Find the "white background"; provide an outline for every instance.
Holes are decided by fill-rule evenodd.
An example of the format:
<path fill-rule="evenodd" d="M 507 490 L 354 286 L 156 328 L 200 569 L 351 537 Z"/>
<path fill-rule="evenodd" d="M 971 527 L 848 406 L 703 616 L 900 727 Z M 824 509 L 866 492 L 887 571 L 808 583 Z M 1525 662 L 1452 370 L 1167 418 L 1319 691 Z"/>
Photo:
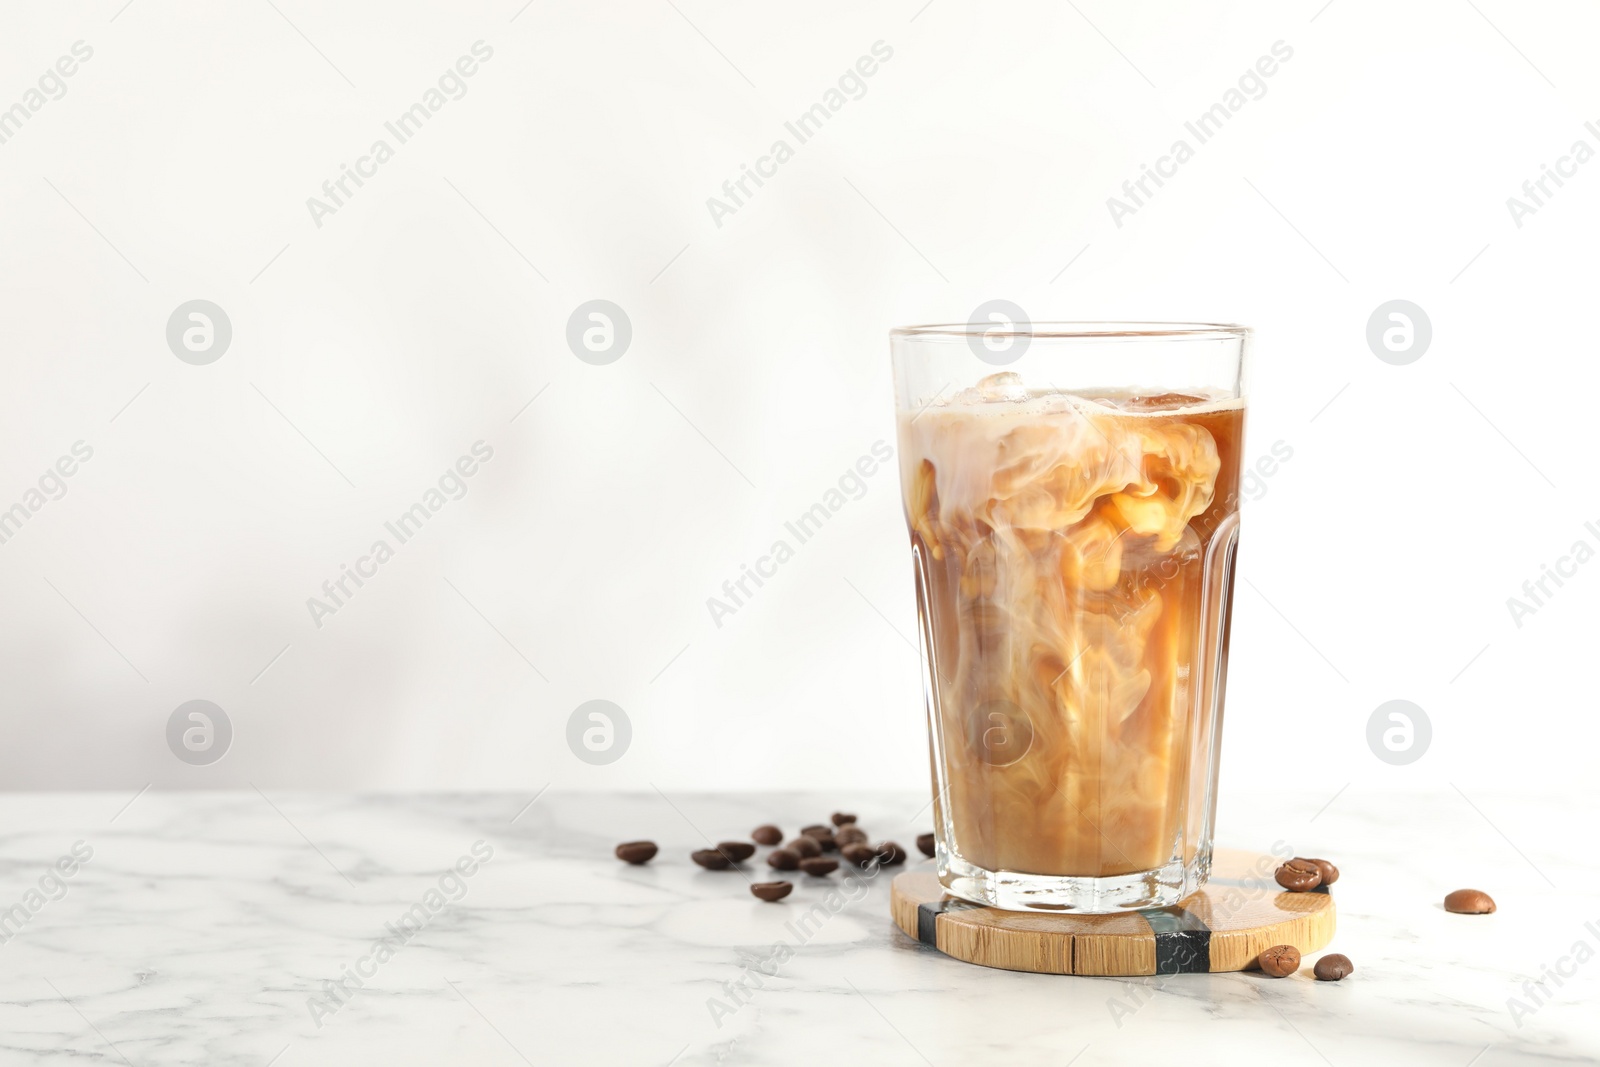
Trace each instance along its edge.
<path fill-rule="evenodd" d="M 1517 628 L 1505 602 L 1600 520 L 1593 468 L 1595 237 L 1600 161 L 1590 163 L 1519 229 L 1505 202 L 1600 119 L 1591 7 L 1487 0 L 985 5 L 964 0 L 748 5 L 709 0 L 428 4 L 109 1 L 7 6 L 0 22 L 0 108 L 14 104 L 80 39 L 94 55 L 0 150 L 0 507 L 10 507 L 79 439 L 95 454 L 0 550 L 0 783 L 8 788 L 285 786 L 327 788 L 927 788 L 910 569 L 893 469 L 882 472 L 744 608 L 715 627 L 705 603 L 894 426 L 885 332 L 894 323 L 963 320 L 984 299 L 1013 299 L 1035 318 L 1236 320 L 1258 328 L 1246 456 L 1294 450 L 1245 513 L 1223 777 L 1234 788 L 1292 777 L 1303 788 L 1542 789 L 1593 771 L 1596 562 Z M 315 627 L 307 602 L 479 439 L 495 458 L 337 614 Z M 1294 55 L 1149 204 L 1117 228 L 1105 203 L 1281 39 Z M 494 56 L 344 207 L 315 226 L 305 203 L 481 39 Z M 894 57 L 720 228 L 705 205 L 881 39 Z M 163 736 L 173 708 L 197 697 L 223 706 L 237 734 L 225 759 L 198 769 L 175 760 Z M 1372 309 L 1396 297 L 1421 304 L 1433 322 L 1432 347 L 1409 367 L 1381 363 L 1364 341 Z M 593 297 L 616 301 L 632 319 L 632 347 L 608 367 L 580 362 L 564 342 L 570 312 Z M 1422 705 L 1435 735 L 1421 761 L 1392 768 L 1367 750 L 1368 715 L 1394 697 Z M 632 747 L 609 767 L 580 763 L 564 741 L 572 709 L 598 697 L 627 709 Z M 217 363 L 191 367 L 166 347 L 168 315 L 195 297 L 224 307 L 235 338 Z"/>

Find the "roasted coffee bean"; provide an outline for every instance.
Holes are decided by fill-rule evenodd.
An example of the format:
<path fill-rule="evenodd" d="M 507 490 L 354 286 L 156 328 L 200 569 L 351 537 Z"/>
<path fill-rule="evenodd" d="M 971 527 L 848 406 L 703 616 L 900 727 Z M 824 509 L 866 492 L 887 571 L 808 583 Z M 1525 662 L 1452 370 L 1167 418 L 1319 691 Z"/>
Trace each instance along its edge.
<path fill-rule="evenodd" d="M 936 851 L 935 844 L 935 835 L 932 833 L 918 835 L 916 843 L 919 849 L 926 857 L 933 857 Z"/>
<path fill-rule="evenodd" d="M 867 843 L 869 839 L 867 833 L 853 824 L 849 824 L 837 831 L 834 836 L 836 842 L 841 849 L 848 845 Z"/>
<path fill-rule="evenodd" d="M 1304 861 L 1314 864 L 1318 868 L 1321 878 L 1320 884 L 1325 886 L 1334 884 L 1339 879 L 1339 872 L 1337 867 L 1327 860 L 1311 858 Z"/>
<path fill-rule="evenodd" d="M 787 843 L 784 847 L 789 850 L 795 852 L 802 858 L 812 858 L 820 856 L 822 851 L 820 844 L 812 836 L 802 835 Z"/>
<path fill-rule="evenodd" d="M 830 858 L 809 858 L 801 861 L 800 866 L 801 870 L 808 875 L 820 877 L 833 873 L 839 866 L 838 861 Z"/>
<path fill-rule="evenodd" d="M 772 882 L 754 883 L 750 886 L 752 894 L 763 901 L 775 902 L 789 895 L 793 888 L 793 884 L 787 881 L 776 881 Z"/>
<path fill-rule="evenodd" d="M 1321 882 L 1321 872 L 1315 863 L 1301 859 L 1292 859 L 1276 869 L 1275 878 L 1279 885 L 1291 891 L 1298 892 L 1308 891 L 1317 887 Z"/>
<path fill-rule="evenodd" d="M 640 865 L 646 863 L 656 855 L 658 850 L 657 845 L 650 841 L 634 841 L 620 844 L 615 848 L 615 855 L 620 859 L 630 864 Z"/>
<path fill-rule="evenodd" d="M 1445 897 L 1444 906 L 1448 912 L 1463 914 L 1487 914 L 1496 912 L 1496 905 L 1492 898 L 1481 890 L 1471 889 L 1460 889 L 1450 893 Z"/>
<path fill-rule="evenodd" d="M 1316 979 L 1323 981 L 1339 981 L 1353 973 L 1353 965 L 1347 956 L 1335 953 L 1322 956 L 1314 965 L 1313 972 Z"/>
<path fill-rule="evenodd" d="M 717 848 L 734 863 L 742 862 L 754 855 L 756 848 L 753 843 L 741 841 L 726 841 L 718 843 Z"/>
<path fill-rule="evenodd" d="M 854 814 L 836 812 L 831 815 L 831 822 L 836 827 L 841 827 L 846 825 L 855 823 L 857 818 Z"/>
<path fill-rule="evenodd" d="M 820 825 L 813 825 L 801 829 L 801 836 L 809 837 L 816 841 L 823 852 L 834 852 L 838 846 L 831 827 Z"/>
<path fill-rule="evenodd" d="M 728 856 L 716 849 L 705 849 L 692 852 L 691 857 L 695 863 L 709 870 L 724 870 L 732 867 L 732 862 Z"/>
<path fill-rule="evenodd" d="M 883 842 L 877 846 L 876 851 L 883 866 L 896 866 L 905 862 L 907 854 L 903 848 L 894 842 Z"/>
<path fill-rule="evenodd" d="M 1262 971 L 1272 977 L 1277 978 L 1285 977 L 1295 972 L 1300 965 L 1301 955 L 1298 949 L 1290 945 L 1278 945 L 1267 948 L 1259 954 L 1258 961 Z"/>
<path fill-rule="evenodd" d="M 840 850 L 841 857 L 848 863 L 863 869 L 867 868 L 877 856 L 876 851 L 864 843 L 850 843 L 842 846 Z"/>
<path fill-rule="evenodd" d="M 796 851 L 786 848 L 772 850 L 768 855 L 766 862 L 775 869 L 788 871 L 798 869 L 802 858 Z"/>
<path fill-rule="evenodd" d="M 776 826 L 768 824 L 758 827 L 752 832 L 751 836 L 754 841 L 764 846 L 775 846 L 781 843 L 783 838 L 782 831 Z"/>

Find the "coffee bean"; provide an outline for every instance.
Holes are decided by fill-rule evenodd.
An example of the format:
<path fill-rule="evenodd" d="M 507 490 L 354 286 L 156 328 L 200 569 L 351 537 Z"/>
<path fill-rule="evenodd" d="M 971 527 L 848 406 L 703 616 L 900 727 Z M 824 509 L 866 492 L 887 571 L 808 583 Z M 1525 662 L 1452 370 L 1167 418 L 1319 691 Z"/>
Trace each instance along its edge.
<path fill-rule="evenodd" d="M 812 858 L 820 856 L 822 851 L 820 844 L 813 837 L 802 835 L 787 843 L 784 847 L 789 850 L 795 852 L 802 858 Z"/>
<path fill-rule="evenodd" d="M 823 852 L 832 852 L 837 851 L 838 845 L 836 837 L 831 833 L 825 834 L 812 834 L 808 836 L 817 843 Z"/>
<path fill-rule="evenodd" d="M 916 842 L 919 849 L 926 857 L 933 857 L 936 851 L 935 842 L 935 835 L 932 833 L 918 835 Z"/>
<path fill-rule="evenodd" d="M 877 856 L 876 851 L 864 843 L 852 843 L 841 846 L 840 853 L 845 861 L 861 869 L 867 868 Z"/>
<path fill-rule="evenodd" d="M 717 849 L 705 849 L 692 852 L 691 857 L 695 863 L 709 870 L 725 870 L 732 866 L 732 862 L 727 855 Z"/>
<path fill-rule="evenodd" d="M 782 841 L 782 831 L 776 826 L 768 824 L 758 827 L 752 832 L 751 836 L 754 841 L 764 846 L 776 846 Z"/>
<path fill-rule="evenodd" d="M 1320 884 L 1325 886 L 1334 884 L 1339 879 L 1339 870 L 1335 865 L 1324 859 L 1308 859 L 1304 861 L 1316 865 L 1321 876 Z"/>
<path fill-rule="evenodd" d="M 1496 912 L 1496 904 L 1488 894 L 1476 889 L 1460 889 L 1450 893 L 1445 897 L 1444 906 L 1448 912 L 1463 914 L 1487 914 Z"/>
<path fill-rule="evenodd" d="M 1294 973 L 1300 965 L 1301 955 L 1298 949 L 1290 945 L 1278 945 L 1267 948 L 1259 954 L 1258 961 L 1262 971 L 1272 977 L 1281 978 Z"/>
<path fill-rule="evenodd" d="M 726 841 L 718 843 L 717 848 L 734 863 L 742 862 L 754 855 L 756 848 L 753 843 L 741 841 Z"/>
<path fill-rule="evenodd" d="M 763 901 L 775 902 L 789 895 L 793 888 L 793 884 L 787 881 L 776 881 L 772 882 L 754 883 L 750 886 L 752 894 Z"/>
<path fill-rule="evenodd" d="M 774 850 L 767 855 L 767 863 L 776 870 L 798 870 L 801 860 L 801 856 L 791 849 L 783 848 Z"/>
<path fill-rule="evenodd" d="M 813 838 L 824 852 L 831 852 L 836 850 L 837 842 L 830 827 L 819 825 L 807 826 L 801 830 L 801 835 Z"/>
<path fill-rule="evenodd" d="M 841 827 L 846 825 L 855 823 L 857 819 L 856 815 L 838 812 L 831 814 L 831 822 L 836 827 Z"/>
<path fill-rule="evenodd" d="M 877 846 L 876 851 L 883 866 L 896 866 L 905 862 L 907 854 L 903 848 L 894 842 L 883 842 Z"/>
<path fill-rule="evenodd" d="M 801 861 L 800 866 L 801 870 L 808 875 L 822 877 L 834 872 L 839 866 L 838 861 L 830 858 L 808 858 Z"/>
<path fill-rule="evenodd" d="M 1339 981 L 1353 973 L 1353 965 L 1347 956 L 1335 953 L 1325 955 L 1318 960 L 1314 966 L 1313 971 L 1315 978 L 1322 981 Z"/>
<path fill-rule="evenodd" d="M 1316 888 L 1321 882 L 1321 872 L 1315 863 L 1301 859 L 1292 859 L 1277 868 L 1275 878 L 1279 885 L 1291 891 L 1302 892 Z"/>
<path fill-rule="evenodd" d="M 656 855 L 658 850 L 657 845 L 650 841 L 634 841 L 620 844 L 615 848 L 615 855 L 620 859 L 630 864 L 638 865 L 646 863 Z"/>
<path fill-rule="evenodd" d="M 849 824 L 837 831 L 834 836 L 836 842 L 841 849 L 850 844 L 863 844 L 868 842 L 869 838 L 865 831 L 853 824 Z"/>

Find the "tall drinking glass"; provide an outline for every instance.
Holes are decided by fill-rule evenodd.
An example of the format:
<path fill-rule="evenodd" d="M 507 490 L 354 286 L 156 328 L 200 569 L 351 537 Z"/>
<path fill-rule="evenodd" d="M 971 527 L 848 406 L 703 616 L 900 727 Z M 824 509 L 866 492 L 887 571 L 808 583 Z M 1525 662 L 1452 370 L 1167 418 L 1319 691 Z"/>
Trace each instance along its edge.
<path fill-rule="evenodd" d="M 1173 905 L 1203 885 L 1210 867 L 1238 515 L 1247 328 L 1207 323 L 1008 323 L 903 327 L 891 331 L 903 495 L 912 549 L 930 741 L 939 878 L 953 895 L 1015 910 L 1110 912 Z"/>

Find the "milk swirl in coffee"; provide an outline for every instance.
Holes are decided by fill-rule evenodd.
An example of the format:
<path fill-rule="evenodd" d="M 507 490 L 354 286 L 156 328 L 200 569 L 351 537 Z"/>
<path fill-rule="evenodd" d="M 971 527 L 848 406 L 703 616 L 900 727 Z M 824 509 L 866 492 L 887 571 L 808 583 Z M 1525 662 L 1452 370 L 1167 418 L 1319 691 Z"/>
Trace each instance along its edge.
<path fill-rule="evenodd" d="M 1215 788 L 1214 735 L 1220 716 L 1213 664 L 1224 664 L 1229 567 L 1220 564 L 1234 544 L 1243 401 L 1198 395 L 1123 391 L 1044 392 L 1026 389 L 1015 374 L 999 373 L 942 403 L 900 416 L 902 482 L 917 567 L 919 608 L 928 654 L 936 770 L 942 759 L 947 787 L 935 809 L 954 852 L 985 870 L 1100 877 L 1142 872 L 1191 858 L 1210 838 L 1207 791 Z"/>

